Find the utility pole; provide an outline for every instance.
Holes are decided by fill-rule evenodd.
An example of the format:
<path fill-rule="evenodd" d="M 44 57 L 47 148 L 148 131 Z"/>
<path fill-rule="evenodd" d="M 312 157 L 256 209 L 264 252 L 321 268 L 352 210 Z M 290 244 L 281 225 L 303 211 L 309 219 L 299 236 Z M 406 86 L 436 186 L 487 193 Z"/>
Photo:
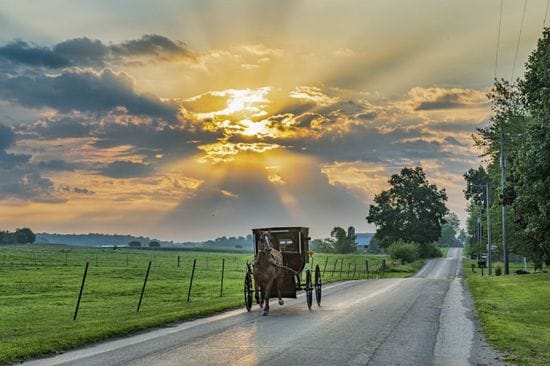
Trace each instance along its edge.
<path fill-rule="evenodd" d="M 506 204 L 505 200 L 506 180 L 506 163 L 504 142 L 504 138 L 503 121 L 501 121 L 500 126 L 500 154 L 501 176 L 502 200 L 501 210 L 502 220 L 502 239 L 504 262 L 504 274 L 509 276 L 509 257 L 507 239 L 507 225 Z"/>
<path fill-rule="evenodd" d="M 491 241 L 490 210 L 489 184 L 487 182 L 485 186 L 486 188 L 486 193 L 487 215 L 487 255 L 488 267 L 488 271 L 489 277 L 492 273 L 492 268 Z"/>

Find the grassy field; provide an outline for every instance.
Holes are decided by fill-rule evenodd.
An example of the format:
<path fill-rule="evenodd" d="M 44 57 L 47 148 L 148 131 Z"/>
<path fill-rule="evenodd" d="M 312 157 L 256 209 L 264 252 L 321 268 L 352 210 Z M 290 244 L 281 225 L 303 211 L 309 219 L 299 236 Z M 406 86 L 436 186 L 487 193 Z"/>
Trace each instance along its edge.
<path fill-rule="evenodd" d="M 0 247 L 0 364 L 12 363 L 21 360 L 62 351 L 84 344 L 180 320 L 194 318 L 237 307 L 243 306 L 242 292 L 245 263 L 254 259 L 252 254 L 163 251 L 159 250 L 78 248 L 58 245 L 23 245 Z M 384 256 L 314 254 L 313 265 L 319 264 L 323 274 L 323 283 L 341 280 L 378 277 L 376 273 Z M 387 259 L 387 270 L 383 277 L 404 277 L 421 267 L 422 262 L 402 266 L 393 264 Z M 86 261 L 90 264 L 77 321 L 73 321 L 73 315 Z M 140 312 L 136 310 L 149 260 L 152 264 Z M 187 302 L 193 260 L 196 266 L 190 300 Z M 222 259 L 225 261 L 223 295 L 220 296 Z M 370 273 L 366 273 L 365 259 L 368 259 Z"/>
<path fill-rule="evenodd" d="M 542 273 L 519 275 L 482 277 L 479 268 L 474 274 L 471 270 L 470 260 L 464 260 L 464 272 L 474 299 L 476 311 L 481 321 L 482 327 L 489 341 L 499 349 L 507 354 L 506 362 L 513 365 L 550 365 L 550 273 Z M 523 264 L 518 264 L 511 265 L 511 273 L 516 269 L 523 269 Z"/>

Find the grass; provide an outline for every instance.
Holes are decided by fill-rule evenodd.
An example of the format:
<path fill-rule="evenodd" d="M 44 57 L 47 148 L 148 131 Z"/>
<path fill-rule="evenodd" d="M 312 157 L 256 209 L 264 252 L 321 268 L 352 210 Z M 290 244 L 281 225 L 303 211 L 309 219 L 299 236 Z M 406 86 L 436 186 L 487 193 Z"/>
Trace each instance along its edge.
<path fill-rule="evenodd" d="M 70 247 L 59 245 L 20 245 L 0 247 L 0 365 L 55 353 L 110 337 L 130 334 L 140 330 L 182 320 L 204 316 L 229 309 L 243 306 L 242 292 L 245 263 L 253 260 L 253 254 L 220 253 L 127 249 L 105 249 Z M 385 277 L 405 277 L 417 270 L 424 262 L 401 266 L 393 263 L 383 256 L 315 254 L 312 258 L 312 268 L 318 263 L 323 273 L 323 283 L 342 280 L 372 277 L 381 264 L 382 260 L 387 259 Z M 77 321 L 72 319 L 86 261 L 90 264 Z M 152 265 L 140 312 L 136 309 L 146 270 L 149 260 Z M 190 302 L 186 302 L 192 265 L 196 258 L 196 266 Z M 222 258 L 225 262 L 223 297 L 220 297 L 220 287 Z M 365 273 L 365 259 L 369 262 L 370 275 Z M 178 255 L 181 263 L 178 268 Z"/>
<path fill-rule="evenodd" d="M 471 263 L 476 261 L 464 260 L 464 269 L 469 287 L 473 295 L 476 311 L 480 319 L 483 330 L 488 339 L 498 349 L 506 353 L 506 362 L 512 365 L 549 365 L 550 358 L 550 273 L 542 273 L 519 275 L 482 277 L 479 268 L 474 274 L 471 270 Z M 523 264 L 512 264 L 511 273 L 516 269 L 523 269 Z"/>

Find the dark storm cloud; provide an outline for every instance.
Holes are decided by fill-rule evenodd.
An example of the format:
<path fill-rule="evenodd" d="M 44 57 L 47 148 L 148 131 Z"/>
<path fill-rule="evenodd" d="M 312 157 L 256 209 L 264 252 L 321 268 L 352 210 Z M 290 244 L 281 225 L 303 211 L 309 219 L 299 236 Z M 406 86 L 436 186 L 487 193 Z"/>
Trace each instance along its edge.
<path fill-rule="evenodd" d="M 34 66 L 53 68 L 60 68 L 69 66 L 72 64 L 70 60 L 46 47 L 32 46 L 25 42 L 18 40 L 0 47 L 0 58 L 3 58 L 13 63 Z"/>
<path fill-rule="evenodd" d="M 175 105 L 164 103 L 154 96 L 142 95 L 135 92 L 132 79 L 125 73 L 116 73 L 110 69 L 106 69 L 98 73 L 89 70 L 69 69 L 56 76 L 39 75 L 33 76 L 19 76 L 0 80 L 0 97 L 30 108 L 51 107 L 63 112 L 68 112 L 73 110 L 97 112 L 106 112 L 118 107 L 125 107 L 131 114 L 154 116 L 174 120 L 179 109 Z"/>
<path fill-rule="evenodd" d="M 53 48 L 52 52 L 70 60 L 73 65 L 87 66 L 102 66 L 105 64 L 105 60 L 109 52 L 109 48 L 100 41 L 98 40 L 92 40 L 86 37 L 82 37 L 69 40 L 56 44 Z"/>
<path fill-rule="evenodd" d="M 482 107 L 486 105 L 486 100 L 479 101 L 474 94 L 478 94 L 480 93 L 469 90 L 464 90 L 456 91 L 450 90 L 445 92 L 441 95 L 437 95 L 434 99 L 420 101 L 414 110 L 417 111 L 443 110 L 450 109 L 456 109 L 478 107 Z"/>
<path fill-rule="evenodd" d="M 445 139 L 445 141 L 449 144 L 453 145 L 464 146 L 464 144 L 463 144 L 455 138 L 451 136 L 447 136 Z"/>
<path fill-rule="evenodd" d="M 61 68 L 71 66 L 88 67 L 101 67 L 113 63 L 129 61 L 137 57 L 146 57 L 152 59 L 164 60 L 176 57 L 193 60 L 195 57 L 185 44 L 179 41 L 173 41 L 166 37 L 154 34 L 144 35 L 139 39 L 130 40 L 117 44 L 106 45 L 99 40 L 94 40 L 84 37 L 67 40 L 56 44 L 52 48 L 33 45 L 21 40 L 17 40 L 0 47 L 0 57 L 12 63 L 36 67 Z"/>
<path fill-rule="evenodd" d="M 91 136 L 94 128 L 94 122 L 97 119 L 84 115 L 81 114 L 77 115 L 66 115 L 56 116 L 49 119 L 42 119 L 33 123 L 26 124 L 18 126 L 17 133 L 25 137 L 41 139 L 71 138 L 75 138 Z"/>
<path fill-rule="evenodd" d="M 111 163 L 100 169 L 99 173 L 106 176 L 113 178 L 129 178 L 150 176 L 154 170 L 152 166 L 148 164 L 129 162 L 131 161 L 116 161 Z"/>
<path fill-rule="evenodd" d="M 43 169 L 41 170 L 56 171 L 72 171 L 75 169 L 75 165 L 59 159 L 54 159 L 56 160 L 42 161 L 38 162 L 38 168 Z"/>
<path fill-rule="evenodd" d="M 12 154 L 5 151 L 12 146 L 15 142 L 15 135 L 13 131 L 8 127 L 0 124 L 0 169 L 9 169 L 13 168 L 18 165 L 23 164 L 28 162 L 31 156 L 26 154 Z"/>

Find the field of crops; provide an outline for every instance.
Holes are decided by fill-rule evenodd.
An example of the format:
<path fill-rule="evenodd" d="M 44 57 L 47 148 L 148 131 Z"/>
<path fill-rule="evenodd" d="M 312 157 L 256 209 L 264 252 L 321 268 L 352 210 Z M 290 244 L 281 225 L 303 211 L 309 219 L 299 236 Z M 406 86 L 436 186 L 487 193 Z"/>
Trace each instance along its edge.
<path fill-rule="evenodd" d="M 203 316 L 242 305 L 243 276 L 247 261 L 253 261 L 253 254 L 246 254 L 128 249 L 104 249 L 72 247 L 57 245 L 0 246 L 0 363 L 11 363 L 15 361 L 61 351 L 98 340 L 180 320 Z M 310 259 L 324 270 L 323 282 L 351 279 L 377 277 L 384 256 L 316 254 Z M 421 263 L 404 266 L 394 265 L 387 259 L 385 277 L 403 277 L 417 270 Z M 77 319 L 73 319 L 86 261 L 89 265 Z M 149 261 L 151 266 L 139 313 L 137 308 Z M 194 261 L 195 268 L 191 290 L 190 282 Z M 368 259 L 369 273 L 365 272 Z M 223 267 L 223 289 L 222 284 L 222 263 Z"/>

